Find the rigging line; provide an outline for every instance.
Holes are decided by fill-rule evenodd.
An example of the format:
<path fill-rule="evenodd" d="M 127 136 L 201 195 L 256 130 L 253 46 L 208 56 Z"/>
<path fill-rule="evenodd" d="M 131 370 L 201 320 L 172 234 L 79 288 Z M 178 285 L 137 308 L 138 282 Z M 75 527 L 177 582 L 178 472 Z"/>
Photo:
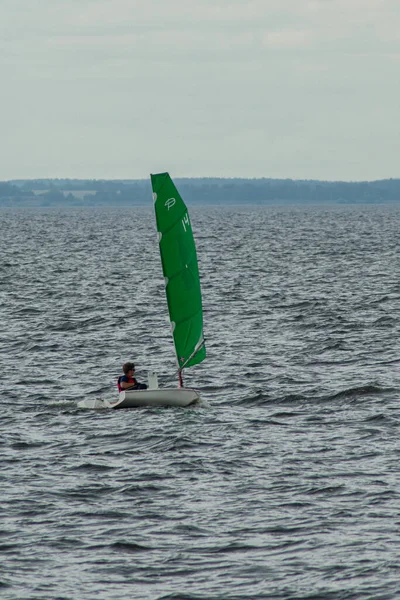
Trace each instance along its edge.
<path fill-rule="evenodd" d="M 203 337 L 201 341 L 196 346 L 194 350 L 187 360 L 186 360 L 182 366 L 180 366 L 180 371 L 182 371 L 188 363 L 197 353 L 200 350 L 205 346 L 205 338 Z"/>

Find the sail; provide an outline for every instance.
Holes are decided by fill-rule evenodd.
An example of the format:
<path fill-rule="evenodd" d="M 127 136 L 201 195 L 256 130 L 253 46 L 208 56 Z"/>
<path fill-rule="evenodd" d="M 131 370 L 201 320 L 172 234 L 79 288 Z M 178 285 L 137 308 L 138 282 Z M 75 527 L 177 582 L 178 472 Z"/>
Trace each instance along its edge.
<path fill-rule="evenodd" d="M 201 292 L 199 274 L 195 244 L 188 212 L 184 203 L 168 173 L 151 174 L 154 202 L 161 257 L 169 314 L 172 327 L 174 342 L 179 369 L 192 366 L 203 361 L 206 355 L 203 333 L 203 322 Z"/>

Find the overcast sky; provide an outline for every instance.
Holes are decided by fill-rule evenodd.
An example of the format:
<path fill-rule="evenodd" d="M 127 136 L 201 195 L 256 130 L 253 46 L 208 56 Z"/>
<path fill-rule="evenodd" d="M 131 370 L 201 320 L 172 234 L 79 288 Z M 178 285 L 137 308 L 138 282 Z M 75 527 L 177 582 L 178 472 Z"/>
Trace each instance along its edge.
<path fill-rule="evenodd" d="M 101 178 L 146 178 L 150 172 L 169 170 L 172 176 L 272 177 L 277 178 L 367 180 L 400 176 L 400 0 L 0 0 L 0 179 L 52 177 Z"/>

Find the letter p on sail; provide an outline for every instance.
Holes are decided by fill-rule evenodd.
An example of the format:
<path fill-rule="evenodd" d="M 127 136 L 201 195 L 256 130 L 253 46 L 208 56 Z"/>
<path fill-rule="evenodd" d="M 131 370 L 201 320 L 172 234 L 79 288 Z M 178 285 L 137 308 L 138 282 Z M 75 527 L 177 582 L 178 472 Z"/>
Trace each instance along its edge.
<path fill-rule="evenodd" d="M 165 205 L 168 209 L 168 211 L 175 205 L 176 201 L 176 199 L 174 198 L 170 198 L 166 200 Z"/>

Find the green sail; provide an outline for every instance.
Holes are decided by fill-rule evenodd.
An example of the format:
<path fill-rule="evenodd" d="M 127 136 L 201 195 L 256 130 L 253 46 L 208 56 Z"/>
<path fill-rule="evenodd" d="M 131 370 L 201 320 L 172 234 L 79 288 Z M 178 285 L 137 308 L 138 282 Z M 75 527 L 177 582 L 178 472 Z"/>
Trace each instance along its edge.
<path fill-rule="evenodd" d="M 203 333 L 203 322 L 201 292 L 196 250 L 192 229 L 187 209 L 168 173 L 151 174 L 154 202 L 162 265 L 168 306 L 178 364 L 180 369 L 192 366 L 203 361 L 206 355 Z"/>

